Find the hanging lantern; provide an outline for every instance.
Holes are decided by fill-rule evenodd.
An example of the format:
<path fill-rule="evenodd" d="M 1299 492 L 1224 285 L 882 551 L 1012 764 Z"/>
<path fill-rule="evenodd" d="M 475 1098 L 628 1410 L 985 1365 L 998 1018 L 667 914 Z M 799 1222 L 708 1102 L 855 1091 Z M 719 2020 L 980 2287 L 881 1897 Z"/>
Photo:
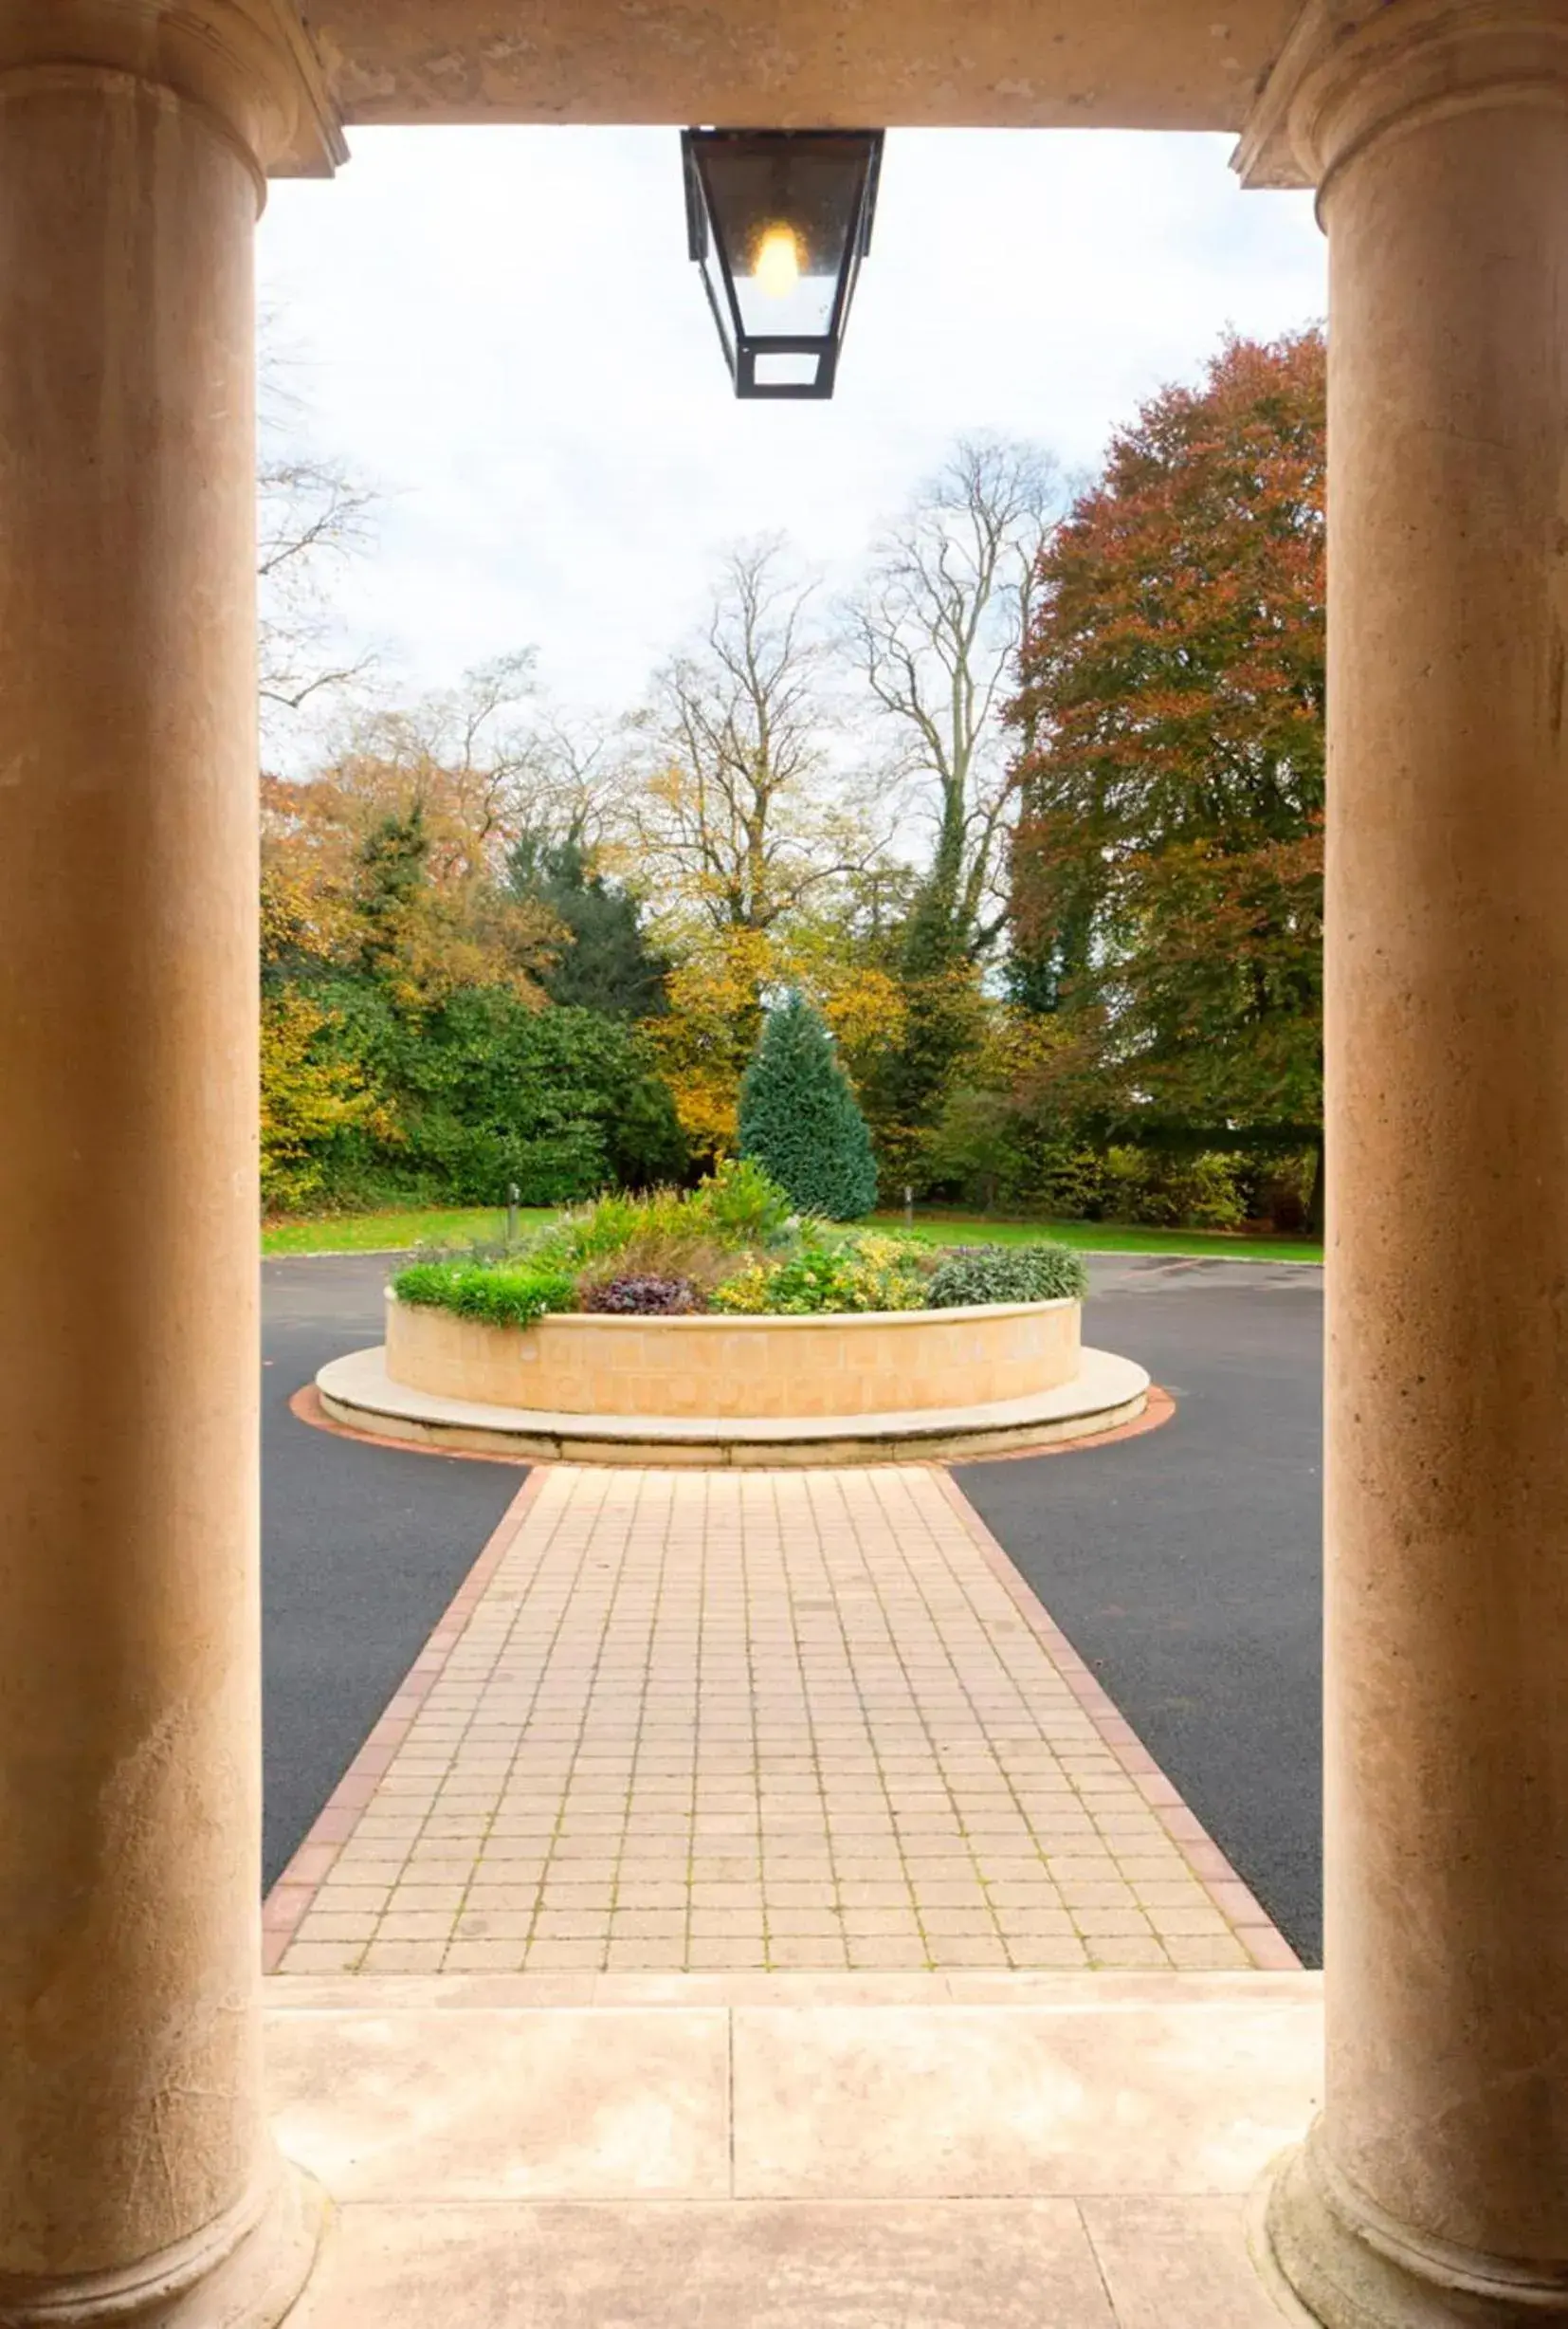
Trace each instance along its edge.
<path fill-rule="evenodd" d="M 868 250 L 884 139 L 883 131 L 763 131 L 691 129 L 682 133 L 690 258 L 699 265 L 738 398 L 825 398 L 832 394 L 839 354 L 861 260 Z"/>

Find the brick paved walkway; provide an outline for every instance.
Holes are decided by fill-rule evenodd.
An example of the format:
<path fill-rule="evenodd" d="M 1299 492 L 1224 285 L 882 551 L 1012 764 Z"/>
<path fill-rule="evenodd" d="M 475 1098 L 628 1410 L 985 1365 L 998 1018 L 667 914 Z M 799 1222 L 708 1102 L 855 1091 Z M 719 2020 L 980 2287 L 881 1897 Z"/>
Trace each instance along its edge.
<path fill-rule="evenodd" d="M 1290 1967 L 1293 1955 L 941 1473 L 909 1466 L 816 1472 L 642 1472 L 562 1467 L 534 1475 L 465 1591 L 266 1906 L 268 1965 L 286 1973 L 829 1969 Z"/>

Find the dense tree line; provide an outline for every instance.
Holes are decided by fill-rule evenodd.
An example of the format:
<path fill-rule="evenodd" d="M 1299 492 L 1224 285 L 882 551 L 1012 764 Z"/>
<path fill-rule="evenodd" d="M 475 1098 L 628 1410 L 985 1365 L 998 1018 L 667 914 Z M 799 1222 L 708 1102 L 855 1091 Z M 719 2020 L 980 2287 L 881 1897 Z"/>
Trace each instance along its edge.
<path fill-rule="evenodd" d="M 274 1208 L 392 1197 L 544 1202 L 683 1176 L 737 1148 L 741 1083 L 770 1004 L 798 995 L 818 1012 L 871 1128 L 884 1195 L 1224 1226 L 1269 1213 L 1285 1226 L 1314 1208 L 1321 1138 L 1321 935 L 1323 678 L 1323 342 L 1310 331 L 1271 345 L 1228 342 L 1199 386 L 1164 389 L 1112 443 L 1101 475 L 1073 492 L 1035 447 L 963 443 L 868 553 L 859 588 L 831 604 L 782 541 L 743 545 L 720 569 L 707 618 L 624 719 L 573 724 L 549 708 L 526 654 L 478 669 L 454 692 L 394 711 L 346 713 L 309 775 L 264 779 L 264 1197 Z"/>

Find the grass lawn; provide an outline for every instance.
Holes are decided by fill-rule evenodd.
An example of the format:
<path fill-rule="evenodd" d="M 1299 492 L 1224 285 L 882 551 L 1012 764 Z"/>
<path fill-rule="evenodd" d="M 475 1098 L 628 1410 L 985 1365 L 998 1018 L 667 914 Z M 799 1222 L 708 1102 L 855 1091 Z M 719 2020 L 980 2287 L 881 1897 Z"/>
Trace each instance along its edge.
<path fill-rule="evenodd" d="M 333 1253 L 399 1251 L 428 1242 L 457 1242 L 481 1238 L 492 1241 L 505 1235 L 505 1210 L 475 1209 L 392 1210 L 283 1220 L 263 1226 L 261 1250 L 267 1256 Z M 520 1227 L 539 1226 L 554 1218 L 553 1209 L 519 1208 Z"/>
<path fill-rule="evenodd" d="M 1291 1238 L 1243 1237 L 1224 1232 L 1160 1229 L 1082 1221 L 1013 1222 L 916 1207 L 913 1234 L 945 1243 L 1026 1243 L 1047 1238 L 1085 1251 L 1105 1253 L 1152 1253 L 1196 1256 L 1301 1262 L 1322 1262 L 1322 1243 Z M 903 1211 L 887 1211 L 872 1217 L 881 1227 L 904 1228 Z"/>
<path fill-rule="evenodd" d="M 1304 1240 L 1240 1238 L 1223 1233 L 1164 1230 L 1081 1222 L 1018 1223 L 916 1208 L 915 1232 L 935 1241 L 1019 1244 L 1048 1238 L 1084 1250 L 1313 1262 L 1322 1258 L 1322 1247 Z M 261 1237 L 264 1255 L 400 1251 L 424 1243 L 499 1238 L 504 1232 L 505 1213 L 487 1209 L 388 1211 L 283 1221 L 264 1227 Z M 520 1225 L 537 1226 L 553 1218 L 548 1209 L 521 1208 Z M 903 1213 L 887 1212 L 873 1217 L 880 1226 L 903 1228 Z"/>

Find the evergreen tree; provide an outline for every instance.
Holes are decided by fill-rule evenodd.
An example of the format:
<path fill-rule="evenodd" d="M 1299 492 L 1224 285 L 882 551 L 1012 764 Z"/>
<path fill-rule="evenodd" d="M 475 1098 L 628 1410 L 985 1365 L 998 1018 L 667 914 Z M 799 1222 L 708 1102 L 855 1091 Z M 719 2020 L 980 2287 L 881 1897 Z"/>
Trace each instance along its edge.
<path fill-rule="evenodd" d="M 556 964 L 541 979 L 546 992 L 556 1004 L 582 1006 L 615 1016 L 639 1018 L 659 1015 L 667 1007 L 665 987 L 668 963 L 649 945 L 642 928 L 637 899 L 593 871 L 583 846 L 574 837 L 550 845 L 528 835 L 512 852 L 508 874 L 513 895 L 546 906 L 570 934 Z"/>
<path fill-rule="evenodd" d="M 768 1013 L 757 1049 L 740 1086 L 739 1127 L 741 1156 L 755 1160 L 787 1191 L 798 1208 L 837 1220 L 852 1220 L 870 1211 L 876 1198 L 877 1175 L 868 1129 L 822 1018 L 800 995 L 794 994 Z"/>
<path fill-rule="evenodd" d="M 360 967 L 374 976 L 386 968 L 394 957 L 416 897 L 428 881 L 430 843 L 422 801 L 416 798 L 406 815 L 388 813 L 372 829 L 359 853 L 358 908 L 361 919 Z"/>

